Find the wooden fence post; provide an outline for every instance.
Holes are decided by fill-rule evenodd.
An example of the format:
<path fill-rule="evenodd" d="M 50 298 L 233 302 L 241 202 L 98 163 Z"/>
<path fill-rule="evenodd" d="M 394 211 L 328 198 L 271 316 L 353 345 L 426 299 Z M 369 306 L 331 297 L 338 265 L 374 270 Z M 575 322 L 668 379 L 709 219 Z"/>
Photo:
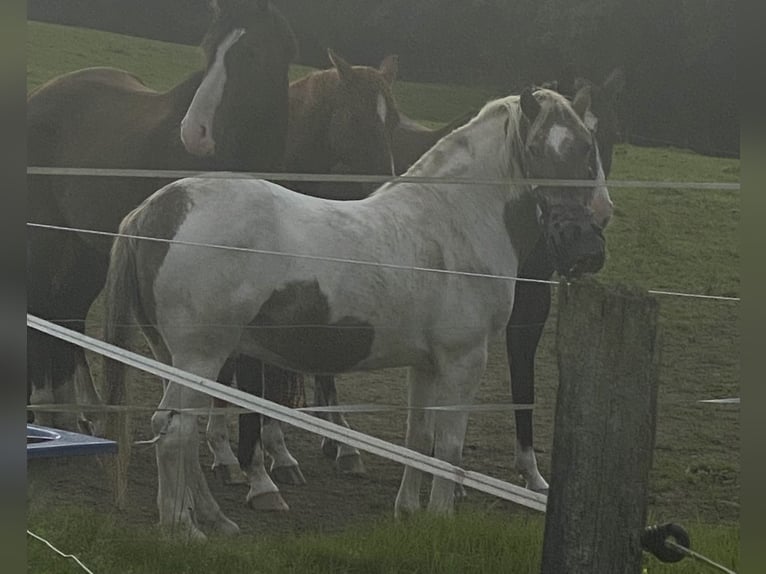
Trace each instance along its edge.
<path fill-rule="evenodd" d="M 551 485 L 549 493 L 543 547 L 542 574 L 640 574 L 642 559 L 640 536 L 645 526 L 647 489 L 654 445 L 659 357 L 658 302 L 643 291 L 622 286 L 607 287 L 593 279 L 559 286 L 557 340 L 559 377 L 552 456 Z"/>

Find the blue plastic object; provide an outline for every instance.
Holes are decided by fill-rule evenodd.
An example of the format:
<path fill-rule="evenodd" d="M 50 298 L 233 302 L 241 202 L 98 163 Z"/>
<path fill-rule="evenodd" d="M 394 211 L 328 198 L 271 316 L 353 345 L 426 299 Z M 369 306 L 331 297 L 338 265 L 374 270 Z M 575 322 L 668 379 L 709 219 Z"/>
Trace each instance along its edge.
<path fill-rule="evenodd" d="M 110 440 L 53 428 L 27 424 L 27 459 L 33 458 L 113 454 L 117 452 L 117 442 Z"/>

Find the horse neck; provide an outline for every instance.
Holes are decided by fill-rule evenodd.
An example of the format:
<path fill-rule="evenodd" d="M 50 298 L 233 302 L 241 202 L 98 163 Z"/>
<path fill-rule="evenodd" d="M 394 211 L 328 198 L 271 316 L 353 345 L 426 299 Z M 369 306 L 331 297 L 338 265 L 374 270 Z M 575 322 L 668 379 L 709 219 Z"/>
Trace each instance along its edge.
<path fill-rule="evenodd" d="M 502 128 L 497 127 L 497 121 L 486 118 L 477 118 L 464 126 L 444 136 L 405 173 L 406 176 L 438 177 L 472 179 L 500 179 L 509 177 L 512 169 L 508 159 L 512 157 L 511 143 Z"/>
<path fill-rule="evenodd" d="M 333 109 L 334 93 L 337 88 L 337 78 L 328 71 L 322 71 L 311 74 L 291 83 L 289 89 L 289 112 L 286 166 L 287 170 L 302 171 L 308 170 L 329 171 L 332 159 L 327 153 L 327 135 L 330 119 Z"/>

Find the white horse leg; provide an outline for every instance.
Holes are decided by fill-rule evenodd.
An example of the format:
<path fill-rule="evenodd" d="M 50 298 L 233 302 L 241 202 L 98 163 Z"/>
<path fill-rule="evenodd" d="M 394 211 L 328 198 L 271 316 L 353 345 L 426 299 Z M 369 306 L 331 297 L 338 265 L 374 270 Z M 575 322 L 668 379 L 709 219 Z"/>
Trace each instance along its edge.
<path fill-rule="evenodd" d="M 252 464 L 247 470 L 250 486 L 246 499 L 247 504 L 254 510 L 267 511 L 288 511 L 289 507 L 282 497 L 277 486 L 272 480 L 265 468 L 264 453 L 260 440 L 255 445 Z"/>
<path fill-rule="evenodd" d="M 437 389 L 438 405 L 471 404 L 477 391 L 487 358 L 486 346 L 483 346 L 467 354 L 456 363 L 448 363 L 443 366 L 443 373 L 439 380 Z M 436 411 L 435 416 L 434 457 L 458 466 L 461 464 L 463 447 L 468 419 L 468 411 Z M 428 506 L 429 511 L 440 514 L 453 514 L 456 485 L 452 480 L 434 476 Z"/>
<path fill-rule="evenodd" d="M 361 454 L 358 449 L 339 441 L 337 450 L 336 465 L 340 473 L 355 476 L 362 476 L 366 475 L 366 470 L 362 461 Z M 351 428 L 344 416 L 340 413 L 333 413 L 338 416 L 334 418 L 333 422 L 350 429 Z"/>
<path fill-rule="evenodd" d="M 197 416 L 192 414 L 174 413 L 170 410 L 159 410 L 152 416 L 152 426 L 155 433 L 162 437 L 155 443 L 158 468 L 158 503 L 161 527 L 174 531 L 179 529 L 187 536 L 193 539 L 205 539 L 199 527 L 199 522 L 210 523 L 215 531 L 232 534 L 239 531 L 238 527 L 223 514 L 209 490 L 200 466 L 197 426 Z M 159 409 L 202 408 L 210 404 L 210 398 L 203 394 L 171 382 L 167 386 Z M 214 378 L 218 372 L 220 364 L 198 363 L 173 359 L 174 366 L 208 378 Z"/>
<path fill-rule="evenodd" d="M 263 447 L 272 460 L 270 470 L 272 475 L 276 481 L 283 484 L 298 485 L 305 485 L 306 481 L 300 469 L 298 461 L 291 455 L 285 443 L 284 435 L 279 422 L 269 418 L 265 418 L 262 427 L 262 439 Z"/>
<path fill-rule="evenodd" d="M 520 441 L 516 439 L 515 452 L 515 468 L 525 480 L 526 488 L 536 492 L 547 494 L 549 487 L 547 482 L 542 476 L 538 469 L 535 452 L 532 446 L 523 447 Z"/>
<path fill-rule="evenodd" d="M 220 477 L 225 484 L 245 484 L 249 481 L 243 472 L 230 444 L 227 420 L 225 414 L 214 414 L 209 416 L 206 431 L 206 435 L 208 447 L 214 458 L 212 469 L 215 474 Z M 218 400 L 214 401 L 215 406 L 222 406 L 228 404 Z"/>
<path fill-rule="evenodd" d="M 323 437 L 321 445 L 323 453 L 328 457 L 335 460 L 338 471 L 345 475 L 362 476 L 366 474 L 366 470 L 362 461 L 360 452 L 354 447 Z M 315 375 L 315 405 L 338 407 L 337 392 L 334 375 Z M 347 428 L 351 428 L 342 412 L 332 412 L 330 413 L 319 413 L 320 417 Z"/>
<path fill-rule="evenodd" d="M 423 454 L 430 454 L 433 444 L 434 422 L 433 411 L 411 408 L 408 412 L 405 446 Z M 423 472 L 405 465 L 401 484 L 395 502 L 395 516 L 399 518 L 417 512 L 420 508 L 420 491 Z M 429 406 L 433 403 L 434 391 L 434 377 L 433 372 L 410 368 L 408 373 L 409 385 L 409 407 Z"/>

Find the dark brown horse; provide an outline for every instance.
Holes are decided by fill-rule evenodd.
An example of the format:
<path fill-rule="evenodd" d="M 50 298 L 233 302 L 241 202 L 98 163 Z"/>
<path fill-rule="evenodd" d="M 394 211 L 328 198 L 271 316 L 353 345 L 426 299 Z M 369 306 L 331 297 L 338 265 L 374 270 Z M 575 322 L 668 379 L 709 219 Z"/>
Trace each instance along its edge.
<path fill-rule="evenodd" d="M 53 79 L 28 95 L 28 165 L 61 167 L 276 171 L 281 168 L 285 149 L 288 115 L 288 68 L 296 53 L 296 42 L 288 23 L 268 0 L 212 0 L 214 17 L 202 43 L 207 66 L 165 93 L 154 92 L 129 73 L 111 68 L 88 68 Z M 66 321 L 66 325 L 83 333 L 87 311 L 103 286 L 106 275 L 111 238 L 31 227 L 28 233 L 28 312 L 48 319 Z M 28 180 L 28 218 L 31 223 L 115 232 L 121 219 L 167 180 L 140 178 L 31 176 Z M 28 389 L 31 403 L 94 402 L 98 400 L 82 349 L 28 330 Z M 41 423 L 69 427 L 74 421 L 40 417 Z M 82 416 L 78 422 L 89 426 Z"/>
<path fill-rule="evenodd" d="M 515 403 L 532 405 L 534 401 L 534 364 L 536 352 L 550 310 L 551 294 L 551 284 L 517 281 L 516 285 L 514 306 L 506 332 L 507 355 L 509 364 L 512 398 Z M 586 123 L 595 133 L 605 177 L 610 175 L 614 146 L 618 137 L 617 101 L 625 86 L 625 76 L 622 68 L 617 68 L 599 85 L 584 79 L 576 79 L 572 98 L 574 108 L 589 100 L 589 110 L 586 114 Z M 515 467 L 524 479 L 528 489 L 547 493 L 548 485 L 538 470 L 533 443 L 532 409 L 515 411 L 516 433 L 516 458 Z M 553 276 L 554 270 L 553 261 L 544 241 L 539 241 L 519 270 L 519 276 L 525 278 L 547 280 Z"/>

